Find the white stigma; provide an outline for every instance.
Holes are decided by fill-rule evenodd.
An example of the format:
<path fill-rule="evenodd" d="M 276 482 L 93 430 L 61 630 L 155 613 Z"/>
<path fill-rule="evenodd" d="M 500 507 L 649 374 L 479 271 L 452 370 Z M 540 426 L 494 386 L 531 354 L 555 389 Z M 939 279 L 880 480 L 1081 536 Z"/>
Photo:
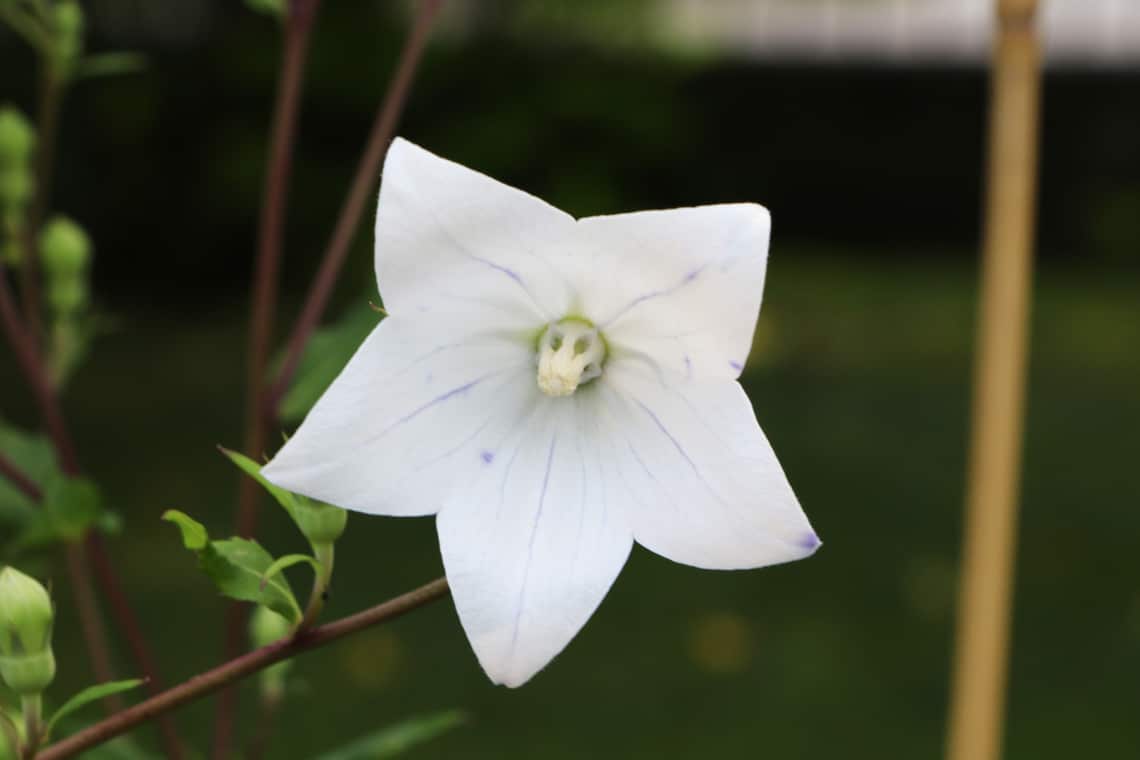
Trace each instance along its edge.
<path fill-rule="evenodd" d="M 572 395 L 580 385 L 601 376 L 605 352 L 605 345 L 597 330 L 590 324 L 572 319 L 548 325 L 539 342 L 537 381 L 539 388 L 548 395 L 558 397 Z"/>

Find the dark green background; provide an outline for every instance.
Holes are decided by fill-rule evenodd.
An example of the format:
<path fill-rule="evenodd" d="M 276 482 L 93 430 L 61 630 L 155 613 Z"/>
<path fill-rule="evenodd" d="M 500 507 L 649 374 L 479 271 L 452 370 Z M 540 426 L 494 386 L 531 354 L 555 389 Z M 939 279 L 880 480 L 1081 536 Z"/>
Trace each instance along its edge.
<path fill-rule="evenodd" d="M 408 715 L 452 706 L 470 711 L 470 724 L 414 754 L 426 758 L 938 757 L 942 744 L 960 522 L 976 287 L 985 87 L 982 70 L 755 63 L 712 53 L 685 55 L 620 32 L 647 21 L 640 4 L 603 23 L 557 24 L 503 1 L 466 35 L 444 35 L 431 47 L 400 132 L 430 149 L 532 191 L 578 215 L 733 200 L 759 200 L 774 212 L 774 236 L 761 329 L 744 380 L 760 419 L 826 546 L 810 561 L 755 572 L 715 573 L 679 566 L 638 549 L 597 614 L 562 656 L 519 692 L 490 686 L 468 648 L 450 604 L 443 603 L 298 661 L 298 687 L 282 713 L 272 757 L 303 758 Z M 211 11 L 177 35 L 136 2 L 95 4 L 93 48 L 142 48 L 152 60 L 146 73 L 81 84 L 67 100 L 54 205 L 87 225 L 95 237 L 97 304 L 117 322 L 67 391 L 66 406 L 84 463 L 125 517 L 127 531 L 110 543 L 169 681 L 185 677 L 220 660 L 223 607 L 159 514 L 183 508 L 222 534 L 232 525 L 236 475 L 213 445 L 240 445 L 246 299 L 278 45 L 275 25 L 234 3 L 192 4 Z M 1040 232 L 1008 735 L 1008 758 L 1132 757 L 1140 750 L 1140 589 L 1138 452 L 1140 348 L 1140 75 L 1124 72 L 1058 72 L 1046 77 Z M 374 3 L 326 3 L 314 43 L 289 214 L 283 319 L 290 322 L 331 226 L 401 39 L 401 25 Z M 350 613 L 434 577 L 441 569 L 431 521 L 353 517 L 340 551 L 330 615 Z M 58 698 L 88 676 L 61 565 L 51 571 L 60 599 Z M 33 84 L 31 58 L 7 36 L 0 38 L 0 98 L 28 106 Z M 338 294 L 338 307 L 360 301 L 371 287 L 370 236 L 360 235 Z M 36 417 L 6 353 L 0 357 L 0 415 L 30 427 Z M 301 541 L 276 507 L 265 504 L 260 537 L 275 554 L 302 549 Z M 183 732 L 206 748 L 212 707 L 202 703 L 177 714 Z"/>

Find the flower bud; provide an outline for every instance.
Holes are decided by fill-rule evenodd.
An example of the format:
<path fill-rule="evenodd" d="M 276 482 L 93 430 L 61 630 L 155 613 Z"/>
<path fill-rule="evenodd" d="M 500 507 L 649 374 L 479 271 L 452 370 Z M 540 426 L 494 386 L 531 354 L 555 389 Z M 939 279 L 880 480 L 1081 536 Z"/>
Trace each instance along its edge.
<path fill-rule="evenodd" d="M 66 66 L 77 60 L 82 50 L 82 46 L 84 30 L 84 15 L 79 3 L 74 0 L 59 0 L 54 9 L 54 29 L 58 46 L 57 50 L 61 60 Z"/>
<path fill-rule="evenodd" d="M 345 529 L 347 520 L 347 511 L 334 506 L 302 497 L 298 497 L 296 501 L 295 514 L 296 523 L 302 532 L 314 546 L 321 544 L 332 544 L 342 535 Z"/>
<path fill-rule="evenodd" d="M 21 167 L 13 167 L 0 170 L 0 207 L 13 210 L 17 215 L 30 199 L 33 183 L 31 172 Z"/>
<path fill-rule="evenodd" d="M 260 604 L 251 615 L 250 624 L 250 639 L 254 647 L 262 647 L 274 643 L 291 635 L 293 629 L 287 618 Z M 263 695 L 270 699 L 279 699 L 284 694 L 285 677 L 291 665 L 291 660 L 285 660 L 268 667 L 262 671 L 259 678 Z"/>
<path fill-rule="evenodd" d="M 0 572 L 0 677 L 12 691 L 22 696 L 39 694 L 54 679 L 55 663 L 51 647 L 51 636 L 54 612 L 50 597 L 44 587 L 34 579 L 11 567 L 4 567 Z"/>
<path fill-rule="evenodd" d="M 80 226 L 66 217 L 56 216 L 45 225 L 40 238 L 40 251 L 46 275 L 51 278 L 72 279 L 84 271 L 90 259 L 91 251 L 90 239 Z"/>
<path fill-rule="evenodd" d="M 0 107 L 0 167 L 13 167 L 27 164 L 34 146 L 36 137 L 34 129 L 26 117 L 17 109 L 11 106 Z"/>

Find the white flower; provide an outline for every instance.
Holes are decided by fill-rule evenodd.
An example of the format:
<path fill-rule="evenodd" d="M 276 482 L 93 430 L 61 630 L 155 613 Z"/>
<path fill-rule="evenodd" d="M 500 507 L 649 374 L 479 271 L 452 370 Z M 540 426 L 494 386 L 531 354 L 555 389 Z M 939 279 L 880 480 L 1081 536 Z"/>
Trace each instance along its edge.
<path fill-rule="evenodd" d="M 673 561 L 711 569 L 753 568 L 807 557 L 820 546 L 737 380 L 749 351 L 763 287 L 770 222 L 766 209 L 754 204 L 721 205 L 575 219 L 543 201 L 397 139 L 386 157 L 376 223 L 376 274 L 389 316 L 376 328 L 265 471 L 266 478 L 284 488 L 357 511 L 392 516 L 436 515 L 442 557 L 463 627 L 485 672 L 497 683 L 522 685 L 562 650 L 596 609 L 627 559 L 634 541 Z"/>

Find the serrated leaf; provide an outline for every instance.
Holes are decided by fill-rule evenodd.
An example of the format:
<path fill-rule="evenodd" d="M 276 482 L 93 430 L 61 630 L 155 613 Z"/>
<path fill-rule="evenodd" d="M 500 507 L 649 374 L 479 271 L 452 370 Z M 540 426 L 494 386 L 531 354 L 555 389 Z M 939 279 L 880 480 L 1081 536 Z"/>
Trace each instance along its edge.
<path fill-rule="evenodd" d="M 262 583 L 262 579 L 275 563 L 273 557 L 255 541 L 238 537 L 211 541 L 204 525 L 178 510 L 168 510 L 162 518 L 178 526 L 185 547 L 197 553 L 200 568 L 209 577 L 221 594 L 233 599 L 263 604 L 294 623 L 301 619 L 301 611 L 287 580 L 279 574 Z"/>
<path fill-rule="evenodd" d="M 185 548 L 195 551 L 200 551 L 207 546 L 209 539 L 207 530 L 202 524 L 180 511 L 176 510 L 167 510 L 162 516 L 163 520 L 173 523 L 179 528 Z"/>
<path fill-rule="evenodd" d="M 290 387 L 282 398 L 279 414 L 283 421 L 297 421 L 304 417 L 341 371 L 367 336 L 379 323 L 380 317 L 365 301 L 346 311 L 335 324 L 315 331 L 308 342 Z"/>
<path fill-rule="evenodd" d="M 47 722 L 46 730 L 49 736 L 56 723 L 61 719 L 92 702 L 114 694 L 124 692 L 137 687 L 145 683 L 145 679 L 130 679 L 94 685 L 82 690 L 61 705 Z"/>
<path fill-rule="evenodd" d="M 303 554 L 289 554 L 281 557 L 274 561 L 268 569 L 263 574 L 261 581 L 263 587 L 274 577 L 286 569 L 299 563 L 306 562 L 312 566 L 315 572 L 319 574 L 321 569 L 320 562 L 311 556 Z"/>
<path fill-rule="evenodd" d="M 430 740 L 464 723 L 468 718 L 462 710 L 451 710 L 444 712 L 412 718 L 384 728 L 360 738 L 339 749 L 320 755 L 318 760 L 373 760 L 394 757 L 420 744 Z"/>
<path fill-rule="evenodd" d="M 261 465 L 241 453 L 227 449 L 219 446 L 220 451 L 245 473 L 256 480 L 285 510 L 296 523 L 296 495 L 271 483 L 261 475 Z"/>
<path fill-rule="evenodd" d="M 272 578 L 262 588 L 261 579 L 274 563 L 273 557 L 253 539 L 236 538 L 214 541 L 199 554 L 200 565 L 224 595 L 235 599 L 263 604 L 292 622 L 297 623 L 302 617 L 300 608 L 286 579 L 279 574 Z"/>

